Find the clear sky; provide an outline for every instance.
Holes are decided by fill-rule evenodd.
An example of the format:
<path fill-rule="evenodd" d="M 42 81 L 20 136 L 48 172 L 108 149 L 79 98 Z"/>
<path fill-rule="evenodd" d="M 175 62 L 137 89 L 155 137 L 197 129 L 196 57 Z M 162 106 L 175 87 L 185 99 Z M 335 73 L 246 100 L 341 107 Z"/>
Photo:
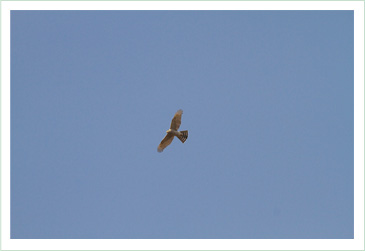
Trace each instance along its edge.
<path fill-rule="evenodd" d="M 354 201 L 353 122 L 354 116 L 353 11 L 11 11 L 11 238 L 349 238 L 353 238 Z M 184 109 L 180 130 L 189 130 L 189 139 L 183 144 L 176 138 L 162 154 L 156 151 L 177 109 Z"/>

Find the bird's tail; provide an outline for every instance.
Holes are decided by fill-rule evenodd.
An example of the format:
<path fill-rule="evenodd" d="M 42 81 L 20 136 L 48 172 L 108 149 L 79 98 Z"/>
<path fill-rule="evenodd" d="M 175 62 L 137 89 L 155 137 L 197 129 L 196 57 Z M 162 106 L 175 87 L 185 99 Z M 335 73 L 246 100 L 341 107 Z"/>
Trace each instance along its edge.
<path fill-rule="evenodd" d="M 180 135 L 178 136 L 177 136 L 182 143 L 183 143 L 187 140 L 188 136 L 188 130 L 184 131 L 180 131 Z"/>

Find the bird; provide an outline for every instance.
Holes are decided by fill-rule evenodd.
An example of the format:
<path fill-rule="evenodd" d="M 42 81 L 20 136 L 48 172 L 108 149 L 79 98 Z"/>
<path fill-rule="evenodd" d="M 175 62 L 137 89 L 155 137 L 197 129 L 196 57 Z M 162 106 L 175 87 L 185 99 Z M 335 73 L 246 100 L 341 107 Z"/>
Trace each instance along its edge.
<path fill-rule="evenodd" d="M 158 152 L 162 152 L 168 145 L 170 145 L 173 140 L 175 136 L 183 143 L 187 140 L 188 136 L 188 130 L 182 131 L 178 131 L 179 128 L 181 124 L 181 119 L 183 111 L 183 110 L 179 109 L 175 114 L 171 122 L 171 124 L 170 129 L 166 131 L 166 135 L 163 139 L 159 145 L 157 149 Z"/>

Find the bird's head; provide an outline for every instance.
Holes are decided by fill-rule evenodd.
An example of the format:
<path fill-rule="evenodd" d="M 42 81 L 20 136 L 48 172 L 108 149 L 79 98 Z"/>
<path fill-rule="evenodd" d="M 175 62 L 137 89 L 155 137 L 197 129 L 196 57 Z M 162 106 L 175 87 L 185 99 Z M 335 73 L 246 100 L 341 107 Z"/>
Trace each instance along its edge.
<path fill-rule="evenodd" d="M 170 129 L 165 132 L 168 133 L 172 131 L 171 129 Z"/>

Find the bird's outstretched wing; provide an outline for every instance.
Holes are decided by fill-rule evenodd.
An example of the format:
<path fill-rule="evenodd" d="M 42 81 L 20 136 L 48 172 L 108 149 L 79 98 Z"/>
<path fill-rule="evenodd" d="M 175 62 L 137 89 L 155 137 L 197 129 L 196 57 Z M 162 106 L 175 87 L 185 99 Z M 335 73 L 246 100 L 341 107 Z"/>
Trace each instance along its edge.
<path fill-rule="evenodd" d="M 159 145 L 157 149 L 158 152 L 161 152 L 173 141 L 174 135 L 170 134 L 167 134 L 164 138 Z"/>
<path fill-rule="evenodd" d="M 179 128 L 181 124 L 181 119 L 183 111 L 181 109 L 177 111 L 174 116 L 172 120 L 170 128 L 177 131 Z"/>

